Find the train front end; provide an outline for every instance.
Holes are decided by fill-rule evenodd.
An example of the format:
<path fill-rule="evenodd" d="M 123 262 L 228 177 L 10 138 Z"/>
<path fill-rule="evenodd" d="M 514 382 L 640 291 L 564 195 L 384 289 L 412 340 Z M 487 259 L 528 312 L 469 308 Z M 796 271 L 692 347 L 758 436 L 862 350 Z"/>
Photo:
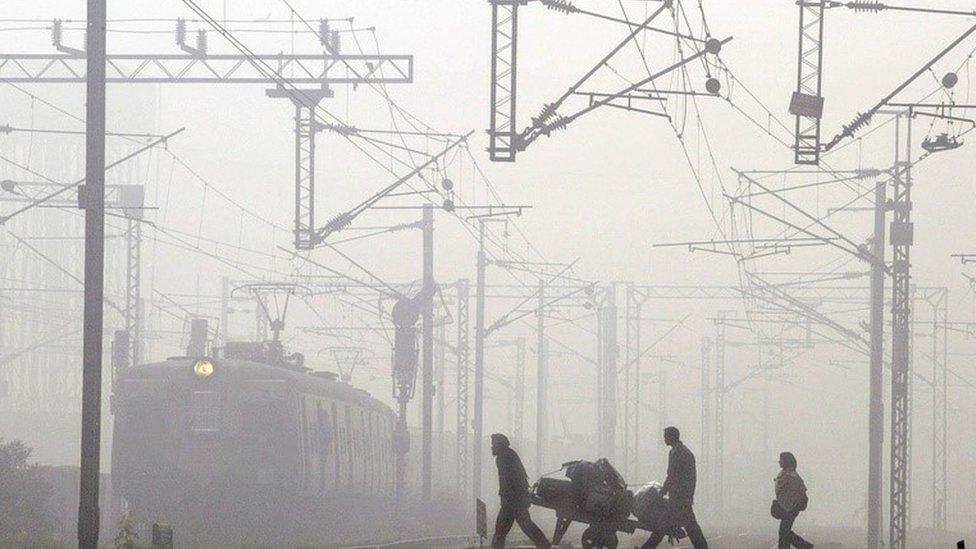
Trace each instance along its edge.
<path fill-rule="evenodd" d="M 167 522 L 186 530 L 211 531 L 215 523 L 234 531 L 234 523 L 253 530 L 255 520 L 267 520 L 274 509 L 282 510 L 297 486 L 299 436 L 294 418 L 294 391 L 287 371 L 256 362 L 198 357 L 178 357 L 129 369 L 117 381 L 112 403 L 115 421 L 112 457 L 113 492 L 134 519 L 143 522 Z"/>

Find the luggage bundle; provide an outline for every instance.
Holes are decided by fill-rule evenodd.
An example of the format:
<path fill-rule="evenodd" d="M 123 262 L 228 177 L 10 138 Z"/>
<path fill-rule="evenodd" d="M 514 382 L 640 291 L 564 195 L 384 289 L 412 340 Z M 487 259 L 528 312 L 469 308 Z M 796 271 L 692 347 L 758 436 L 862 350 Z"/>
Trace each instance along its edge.
<path fill-rule="evenodd" d="M 536 486 L 536 496 L 551 506 L 561 508 L 575 508 L 580 512 L 595 518 L 609 520 L 621 520 L 629 517 L 633 505 L 634 495 L 627 487 L 623 478 L 604 457 L 594 462 L 580 460 L 563 464 L 565 475 L 569 480 L 550 478 L 541 478 Z"/>
<path fill-rule="evenodd" d="M 675 529 L 676 523 L 669 502 L 662 494 L 662 484 L 655 482 L 651 482 L 639 489 L 634 497 L 633 513 L 638 519 L 642 523 L 655 531 L 669 532 Z"/>

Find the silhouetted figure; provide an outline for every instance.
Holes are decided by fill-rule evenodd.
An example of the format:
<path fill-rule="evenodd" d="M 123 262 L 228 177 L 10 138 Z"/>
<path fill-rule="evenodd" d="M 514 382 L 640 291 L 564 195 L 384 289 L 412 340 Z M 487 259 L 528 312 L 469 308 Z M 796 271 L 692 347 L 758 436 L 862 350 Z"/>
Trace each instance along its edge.
<path fill-rule="evenodd" d="M 496 522 L 491 548 L 503 548 L 507 535 L 515 521 L 537 547 L 548 549 L 551 545 L 541 530 L 532 520 L 528 511 L 530 506 L 529 487 L 526 472 L 519 456 L 510 446 L 510 442 L 504 434 L 491 434 L 491 445 L 492 453 L 496 458 L 499 482 L 500 507 Z"/>
<path fill-rule="evenodd" d="M 695 516 L 693 509 L 693 501 L 696 484 L 696 467 L 694 454 L 681 442 L 679 429 L 672 426 L 664 430 L 664 443 L 671 447 L 669 454 L 667 477 L 662 489 L 662 495 L 668 495 L 672 512 L 678 526 L 683 527 L 693 545 L 697 549 L 707 549 L 708 545 Z M 668 532 L 653 532 L 651 536 L 641 549 L 655 549 Z"/>
<path fill-rule="evenodd" d="M 799 513 L 807 507 L 807 496 L 805 484 L 796 471 L 797 463 L 795 456 L 789 452 L 782 452 L 779 458 L 780 472 L 775 479 L 775 494 L 782 518 L 780 519 L 778 545 L 778 549 L 788 549 L 792 546 L 801 549 L 811 548 L 814 546 L 792 531 L 793 525 Z"/>

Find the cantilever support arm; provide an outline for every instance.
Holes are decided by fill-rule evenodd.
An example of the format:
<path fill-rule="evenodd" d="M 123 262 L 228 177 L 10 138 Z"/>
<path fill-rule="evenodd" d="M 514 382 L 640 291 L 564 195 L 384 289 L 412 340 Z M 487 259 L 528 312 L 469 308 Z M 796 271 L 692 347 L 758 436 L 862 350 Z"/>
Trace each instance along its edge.
<path fill-rule="evenodd" d="M 474 131 L 470 131 L 449 144 L 439 152 L 431 156 L 424 162 L 418 165 L 411 171 L 351 209 L 333 218 L 323 227 L 317 230 L 315 236 L 317 245 L 322 244 L 329 235 L 346 227 L 363 212 L 388 195 L 431 165 L 435 163 L 449 152 L 466 141 Z"/>
<path fill-rule="evenodd" d="M 875 105 L 863 113 L 858 114 L 853 121 L 848 124 L 829 142 L 822 147 L 824 152 L 828 152 L 846 138 L 851 137 L 859 130 L 870 123 L 872 116 L 884 107 L 899 93 L 916 80 L 936 63 L 974 33 L 976 29 L 976 25 L 973 25 L 902 83 Z"/>
<path fill-rule="evenodd" d="M 558 116 L 555 111 L 564 99 L 576 92 L 576 88 L 570 88 L 569 92 L 549 108 L 549 115 L 558 117 L 553 123 L 547 124 L 543 121 L 526 128 L 521 135 L 519 148 L 524 149 L 541 135 L 547 135 L 556 129 L 562 129 L 575 120 L 599 107 L 610 104 L 614 99 L 624 96 L 661 77 L 707 54 L 712 53 L 708 48 L 704 48 L 689 56 L 684 58 L 665 68 L 613 94 L 609 94 L 602 98 L 591 100 L 587 106 L 570 115 L 563 117 Z M 716 40 L 718 48 L 731 41 L 733 37 L 728 37 L 722 40 Z"/>

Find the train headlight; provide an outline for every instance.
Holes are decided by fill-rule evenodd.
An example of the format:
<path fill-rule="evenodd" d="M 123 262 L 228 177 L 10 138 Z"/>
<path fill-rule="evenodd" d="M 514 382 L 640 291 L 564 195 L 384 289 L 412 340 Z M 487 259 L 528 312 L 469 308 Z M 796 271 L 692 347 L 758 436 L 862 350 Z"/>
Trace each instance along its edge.
<path fill-rule="evenodd" d="M 194 365 L 193 370 L 197 377 L 202 378 L 207 378 L 211 376 L 214 372 L 214 367 L 213 363 L 206 359 L 202 359 L 197 361 Z"/>

